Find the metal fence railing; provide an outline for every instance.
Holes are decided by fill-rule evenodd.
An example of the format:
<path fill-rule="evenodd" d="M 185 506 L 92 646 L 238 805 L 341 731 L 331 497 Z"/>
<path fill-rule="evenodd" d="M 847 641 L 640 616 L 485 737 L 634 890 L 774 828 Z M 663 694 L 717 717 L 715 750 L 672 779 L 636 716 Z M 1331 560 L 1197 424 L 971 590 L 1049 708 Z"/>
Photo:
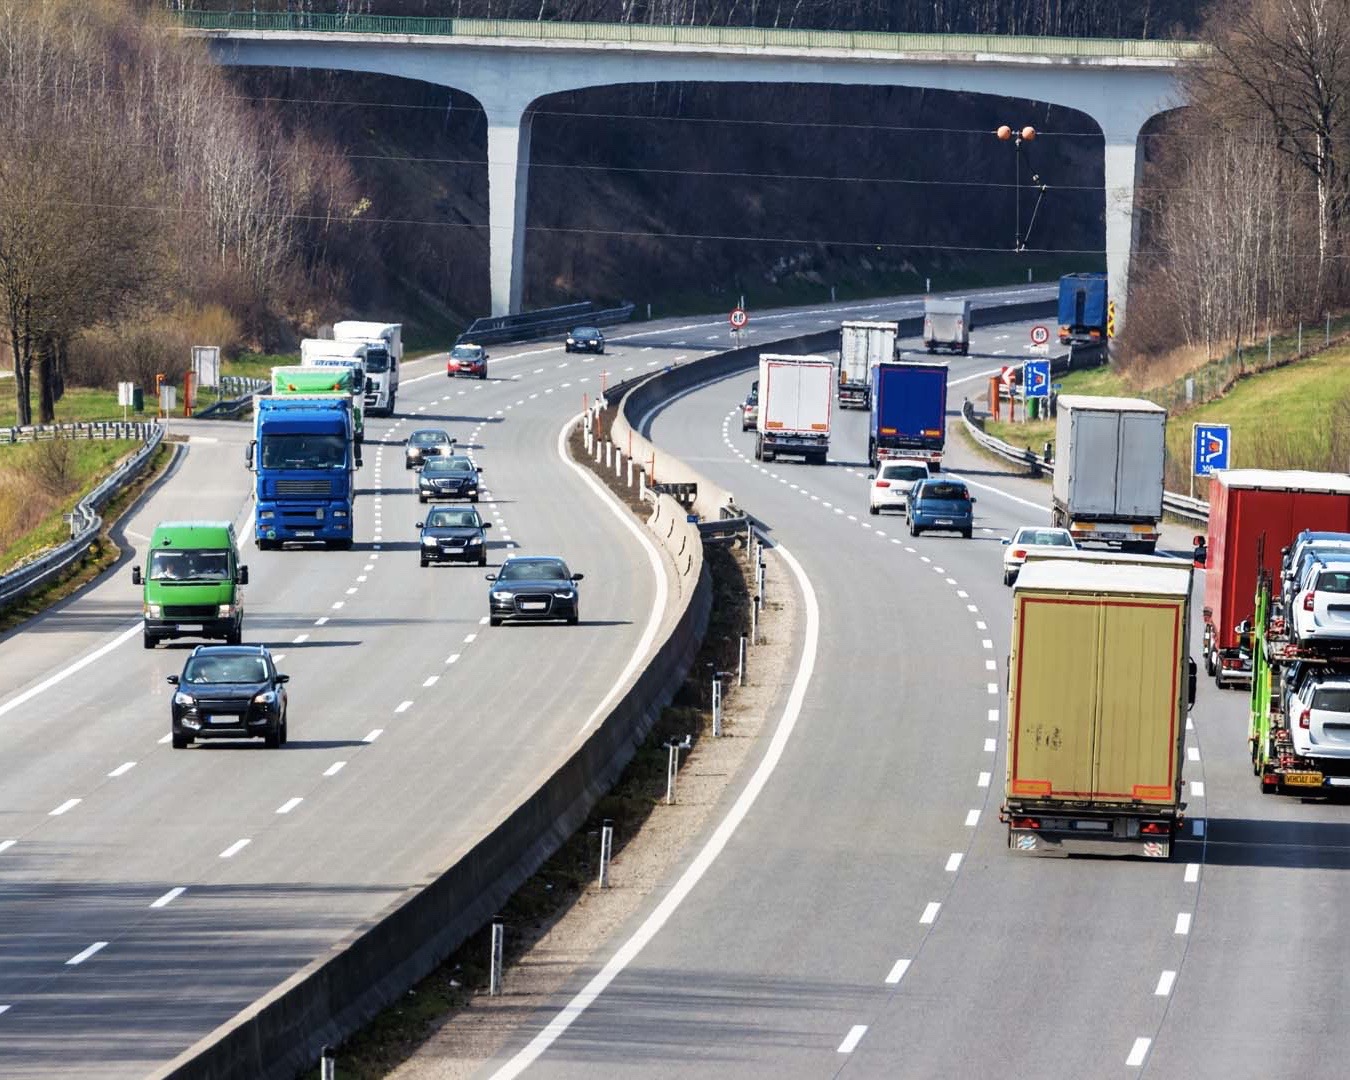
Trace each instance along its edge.
<path fill-rule="evenodd" d="M 959 34 L 906 34 L 881 32 L 741 27 L 653 25 L 644 23 L 599 23 L 492 19 L 210 10 L 181 12 L 176 15 L 186 29 L 214 32 L 247 31 L 281 31 L 305 33 L 361 33 L 395 35 L 525 39 L 543 42 L 565 42 L 779 48 L 801 48 L 894 53 L 1039 55 L 1057 57 L 1150 59 L 1176 61 L 1202 58 L 1207 52 L 1200 42 Z"/>
<path fill-rule="evenodd" d="M 73 515 L 71 540 L 0 577 L 0 609 L 42 587 L 80 560 L 104 525 L 98 510 L 113 496 L 139 475 L 163 441 L 165 430 L 158 422 L 137 425 L 144 430 L 143 445 L 97 486 L 77 503 Z"/>
<path fill-rule="evenodd" d="M 630 302 L 610 309 L 597 309 L 594 302 L 587 301 L 512 315 L 484 317 L 475 320 L 457 339 L 456 343 L 490 344 L 531 340 L 566 331 L 578 326 L 604 327 L 626 322 L 631 318 L 636 306 Z"/>
<path fill-rule="evenodd" d="M 151 428 L 157 426 L 154 421 L 91 421 L 75 423 L 0 427 L 0 444 L 9 444 L 65 438 L 81 440 L 132 439 L 145 440 Z"/>

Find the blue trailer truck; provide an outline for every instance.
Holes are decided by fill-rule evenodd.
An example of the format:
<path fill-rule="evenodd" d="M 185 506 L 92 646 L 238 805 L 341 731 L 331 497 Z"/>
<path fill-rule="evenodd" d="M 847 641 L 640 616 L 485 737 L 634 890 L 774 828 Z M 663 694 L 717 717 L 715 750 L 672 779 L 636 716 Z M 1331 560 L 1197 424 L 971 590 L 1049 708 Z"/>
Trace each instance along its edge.
<path fill-rule="evenodd" d="M 945 443 L 948 368 L 946 364 L 926 363 L 882 363 L 872 369 L 872 391 L 869 445 L 869 464 L 874 469 L 885 458 L 908 458 L 926 462 L 931 473 L 940 469 Z"/>
<path fill-rule="evenodd" d="M 1063 276 L 1060 280 L 1058 307 L 1058 335 L 1061 344 L 1103 344 L 1106 340 L 1106 333 L 1108 309 L 1107 280 L 1105 273 L 1078 273 Z"/>
<path fill-rule="evenodd" d="M 348 549 L 352 546 L 355 484 L 355 470 L 361 464 L 353 434 L 352 399 L 347 393 L 306 397 L 258 398 L 256 407 L 255 438 L 247 448 L 247 465 L 256 472 L 255 540 L 260 551 L 275 548 L 287 541 L 320 542 L 331 548 Z"/>

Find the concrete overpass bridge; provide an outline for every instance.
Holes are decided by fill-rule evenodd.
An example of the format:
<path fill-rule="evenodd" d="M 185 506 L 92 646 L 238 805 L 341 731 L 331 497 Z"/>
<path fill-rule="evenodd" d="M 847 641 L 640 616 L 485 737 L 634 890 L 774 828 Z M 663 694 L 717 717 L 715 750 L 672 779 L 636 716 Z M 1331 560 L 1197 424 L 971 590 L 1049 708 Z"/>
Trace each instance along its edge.
<path fill-rule="evenodd" d="M 526 199 L 532 112 L 540 98 L 560 92 L 623 84 L 661 82 L 736 82 L 915 87 L 1030 99 L 1084 112 L 1098 124 L 1104 136 L 1105 242 L 1110 289 L 1123 319 L 1135 225 L 1134 194 L 1143 158 L 1138 145 L 1139 131 L 1151 117 L 1182 104 L 1178 68 L 1202 55 L 1200 44 L 1181 42 L 785 30 L 276 13 L 187 12 L 182 17 L 189 33 L 208 37 L 213 55 L 223 64 L 345 70 L 393 75 L 457 89 L 477 99 L 487 115 L 491 297 L 494 315 L 520 310 L 523 282 Z"/>

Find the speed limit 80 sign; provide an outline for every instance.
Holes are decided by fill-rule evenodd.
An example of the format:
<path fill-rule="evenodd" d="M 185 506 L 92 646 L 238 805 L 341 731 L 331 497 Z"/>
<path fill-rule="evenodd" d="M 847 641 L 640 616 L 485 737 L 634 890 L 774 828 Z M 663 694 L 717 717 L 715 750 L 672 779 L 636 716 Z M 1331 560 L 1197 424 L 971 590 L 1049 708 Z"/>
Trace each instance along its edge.
<path fill-rule="evenodd" d="M 1050 335 L 1047 326 L 1037 324 L 1032 327 L 1030 333 L 1030 338 L 1033 345 L 1045 345 L 1049 340 Z"/>
<path fill-rule="evenodd" d="M 745 327 L 748 322 L 748 314 L 744 309 L 737 307 L 730 312 L 729 319 L 730 325 L 732 329 L 739 330 Z"/>

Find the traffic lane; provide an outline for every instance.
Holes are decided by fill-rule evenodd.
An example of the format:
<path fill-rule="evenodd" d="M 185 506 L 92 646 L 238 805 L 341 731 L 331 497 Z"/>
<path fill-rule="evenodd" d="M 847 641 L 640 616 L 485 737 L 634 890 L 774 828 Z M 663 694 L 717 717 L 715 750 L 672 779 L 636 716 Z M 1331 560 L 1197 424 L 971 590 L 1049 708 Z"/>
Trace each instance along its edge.
<path fill-rule="evenodd" d="M 932 777 L 968 773 L 972 790 L 986 755 L 988 693 L 983 683 L 941 688 L 948 710 L 935 719 L 925 699 L 877 698 L 876 674 L 896 688 L 932 681 L 935 668 L 959 663 L 941 643 L 966 640 L 972 677 L 985 669 L 978 628 L 964 605 L 936 575 L 930 583 L 871 536 L 850 550 L 832 530 L 797 527 L 791 508 L 795 496 L 762 478 L 739 477 L 749 505 L 774 526 L 773 535 L 793 551 L 817 586 L 823 638 L 851 663 L 818 665 L 797 730 L 774 780 L 713 869 L 663 932 L 535 1070 L 561 1075 L 602 1067 L 640 1074 L 717 1069 L 748 1075 L 787 1068 L 815 1073 L 833 1061 L 842 1022 L 891 968 L 891 947 L 878 951 L 877 936 L 901 949 L 924 931 L 923 915 L 950 886 L 952 856 L 968 843 L 967 799 L 932 784 Z M 657 416 L 656 440 L 685 459 L 696 455 L 703 402 L 696 393 Z M 931 599 L 924 626 L 895 619 L 906 592 Z M 735 916 L 751 909 L 757 916 L 747 923 Z M 677 1062 L 667 1053 L 672 1043 L 679 1046 Z"/>

